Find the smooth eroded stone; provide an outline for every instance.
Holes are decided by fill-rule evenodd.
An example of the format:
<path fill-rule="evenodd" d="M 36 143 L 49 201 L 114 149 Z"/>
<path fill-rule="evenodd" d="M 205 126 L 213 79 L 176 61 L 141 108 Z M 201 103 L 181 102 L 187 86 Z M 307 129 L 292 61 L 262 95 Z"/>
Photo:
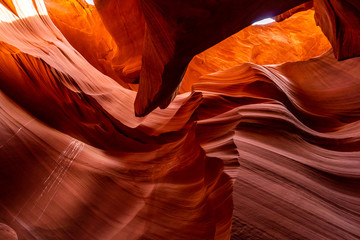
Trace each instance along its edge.
<path fill-rule="evenodd" d="M 14 229 L 13 229 L 9 226 L 5 224 L 1 223 L 0 224 L 0 239 L 3 240 L 17 240 L 18 238 L 16 233 Z"/>

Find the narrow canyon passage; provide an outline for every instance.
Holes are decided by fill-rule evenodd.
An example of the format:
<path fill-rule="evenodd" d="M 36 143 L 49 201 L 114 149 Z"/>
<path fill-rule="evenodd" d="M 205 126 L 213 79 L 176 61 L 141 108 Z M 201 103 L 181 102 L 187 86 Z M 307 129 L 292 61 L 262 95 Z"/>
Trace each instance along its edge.
<path fill-rule="evenodd" d="M 353 0 L 336 1 L 332 0 L 250 1 L 240 0 L 205 1 L 183 0 L 95 0 L 93 5 L 81 0 L 0 0 L 0 240 L 31 239 L 56 240 L 195 239 L 360 239 L 360 2 Z M 272 22 L 264 25 L 252 24 L 265 18 L 273 18 Z"/>

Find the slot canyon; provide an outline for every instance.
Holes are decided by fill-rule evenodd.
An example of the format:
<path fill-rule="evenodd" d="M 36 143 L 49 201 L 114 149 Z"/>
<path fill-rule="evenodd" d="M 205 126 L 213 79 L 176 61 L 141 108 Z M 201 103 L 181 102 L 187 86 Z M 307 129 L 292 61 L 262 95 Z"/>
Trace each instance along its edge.
<path fill-rule="evenodd" d="M 253 240 L 286 239 L 313 240 L 360 240 L 360 0 L 94 0 L 94 4 L 81 0 L 0 0 L 0 240 L 208 240 L 212 239 Z M 268 18 L 270 23 L 262 24 L 258 21 Z"/>

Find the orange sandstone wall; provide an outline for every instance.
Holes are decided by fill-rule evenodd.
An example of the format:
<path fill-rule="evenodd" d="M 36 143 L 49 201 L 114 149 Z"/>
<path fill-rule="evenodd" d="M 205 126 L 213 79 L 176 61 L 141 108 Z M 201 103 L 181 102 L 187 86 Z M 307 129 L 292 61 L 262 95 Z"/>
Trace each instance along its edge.
<path fill-rule="evenodd" d="M 74 0 L 15 0 L 0 2 L 0 238 L 9 239 L 111 240 L 140 239 L 359 239 L 360 233 L 360 62 L 357 46 L 358 6 L 357 1 L 314 1 L 314 9 L 291 14 L 292 9 L 307 1 L 164 1 L 160 0 L 134 1 L 95 0 L 96 7 Z M 281 22 L 263 26 L 248 26 L 263 17 L 278 15 L 285 12 L 293 15 Z M 176 94 L 181 82 L 180 94 Z"/>

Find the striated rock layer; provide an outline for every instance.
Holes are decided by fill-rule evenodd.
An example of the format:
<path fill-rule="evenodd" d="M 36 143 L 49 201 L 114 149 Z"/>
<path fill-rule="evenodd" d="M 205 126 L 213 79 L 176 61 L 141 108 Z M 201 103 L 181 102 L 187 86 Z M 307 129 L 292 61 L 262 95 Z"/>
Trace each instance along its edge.
<path fill-rule="evenodd" d="M 170 1 L 96 0 L 96 8 L 80 0 L 2 0 L 0 7 L 0 239 L 95 239 L 102 240 L 149 239 L 360 239 L 360 60 L 357 50 L 357 22 L 359 14 L 357 1 L 314 1 L 314 10 L 298 11 L 311 8 L 312 4 L 305 1 Z M 220 42 L 260 18 L 279 14 L 283 21 L 265 26 L 251 26 Z"/>
<path fill-rule="evenodd" d="M 359 107 L 360 99 L 359 94 L 360 80 L 359 65 L 360 57 L 338 63 L 329 52 L 320 57 L 304 62 L 297 62 L 268 67 L 251 64 L 246 64 L 221 72 L 203 77 L 202 82 L 195 85 L 195 89 L 205 89 L 213 94 L 217 93 L 228 101 L 240 103 L 238 113 L 242 116 L 234 138 L 240 155 L 241 166 L 234 185 L 234 212 L 233 239 L 359 239 L 359 177 L 360 163 Z M 320 75 L 322 80 L 318 81 Z"/>

